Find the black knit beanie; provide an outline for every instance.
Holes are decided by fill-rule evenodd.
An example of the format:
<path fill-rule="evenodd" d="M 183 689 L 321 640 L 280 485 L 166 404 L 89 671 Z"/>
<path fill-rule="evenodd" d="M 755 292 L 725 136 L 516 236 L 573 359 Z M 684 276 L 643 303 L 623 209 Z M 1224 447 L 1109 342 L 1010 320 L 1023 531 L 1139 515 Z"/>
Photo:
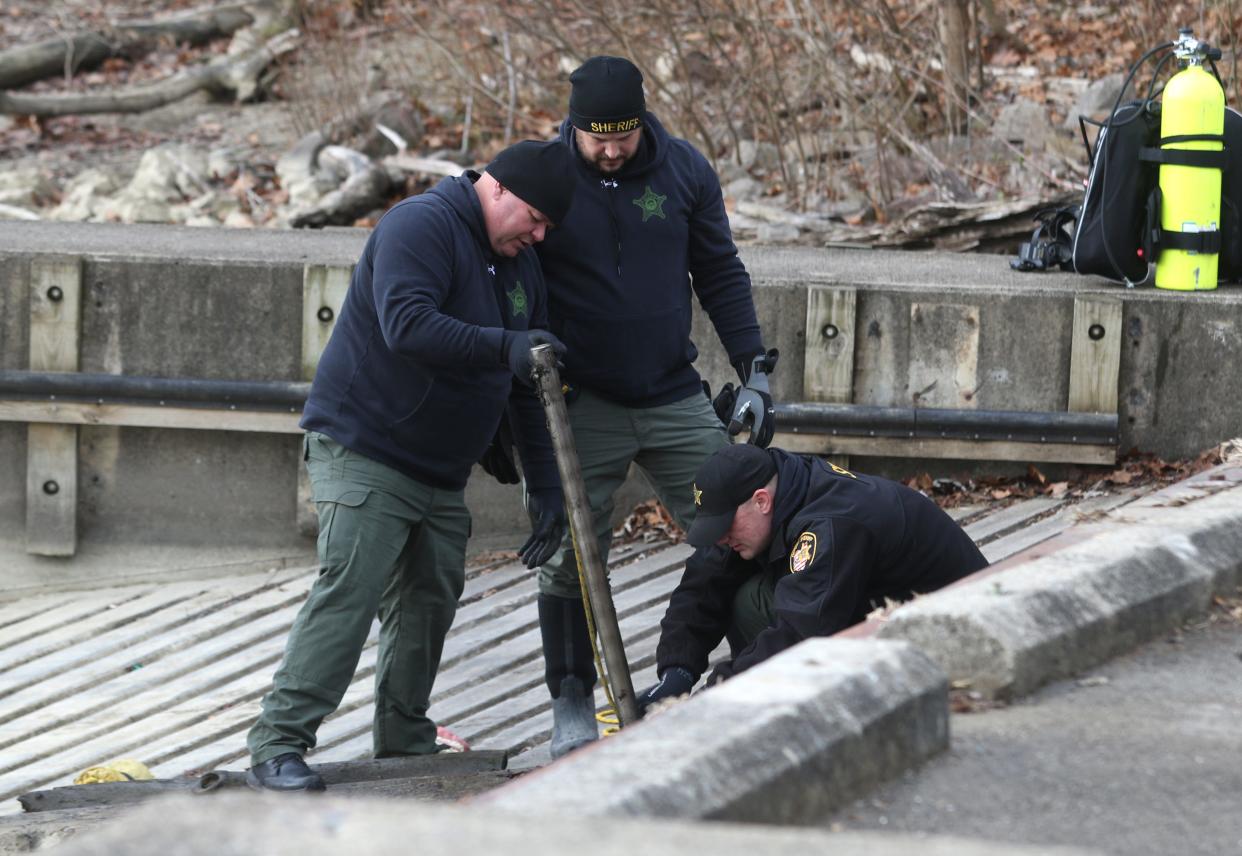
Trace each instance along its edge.
<path fill-rule="evenodd" d="M 627 59 L 609 56 L 597 56 L 589 59 L 569 76 L 572 87 L 569 104 L 569 118 L 573 127 L 592 133 L 613 133 L 630 131 L 641 126 L 641 118 L 645 108 L 642 74 L 636 66 Z"/>
<path fill-rule="evenodd" d="M 500 152 L 484 170 L 503 186 L 529 205 L 535 208 L 555 224 L 563 222 L 573 199 L 575 177 L 572 168 L 571 154 L 567 146 L 558 140 L 548 142 L 525 140 L 512 145 Z"/>

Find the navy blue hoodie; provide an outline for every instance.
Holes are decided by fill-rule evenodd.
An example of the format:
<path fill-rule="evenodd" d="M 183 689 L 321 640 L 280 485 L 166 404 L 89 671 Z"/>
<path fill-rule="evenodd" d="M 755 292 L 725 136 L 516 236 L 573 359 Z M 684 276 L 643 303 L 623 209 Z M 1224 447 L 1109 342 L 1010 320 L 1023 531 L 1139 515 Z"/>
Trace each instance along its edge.
<path fill-rule="evenodd" d="M 900 483 L 843 469 L 813 457 L 771 449 L 779 474 L 772 520 L 772 541 L 767 551 L 748 561 L 722 545 L 695 552 L 662 620 L 657 660 L 660 671 L 678 665 L 700 675 L 731 622 L 733 600 L 738 587 L 750 576 L 759 572 L 777 577 L 773 602 L 774 622 L 729 662 L 716 667 L 722 678 L 744 670 L 809 637 L 831 635 L 861 621 L 887 599 L 902 601 L 943 587 L 988 565 L 986 560 L 963 529 L 928 498 Z"/>
<path fill-rule="evenodd" d="M 406 199 L 387 212 L 370 235 L 355 270 L 337 323 L 317 368 L 300 425 L 325 434 L 347 448 L 388 465 L 422 483 L 446 489 L 463 489 L 472 468 L 493 438 L 507 404 L 530 490 L 560 487 L 542 408 L 533 389 L 515 381 L 505 359 L 502 331 L 546 328 L 546 289 L 534 250 L 524 249 L 513 259 L 493 255 L 471 173 L 441 181 L 427 193 Z"/>
<path fill-rule="evenodd" d="M 571 382 L 627 406 L 651 407 L 679 400 L 700 391 L 700 379 L 692 364 L 698 353 L 690 338 L 693 288 L 734 363 L 763 351 L 747 272 L 733 243 L 718 178 L 704 157 L 686 141 L 669 136 L 653 115 L 645 113 L 641 149 L 618 173 L 605 175 L 588 165 L 578 152 L 572 125 L 565 121 L 560 136 L 573 149 L 579 178 L 570 215 L 536 248 L 548 283 L 552 330 L 567 346 L 565 377 Z"/>

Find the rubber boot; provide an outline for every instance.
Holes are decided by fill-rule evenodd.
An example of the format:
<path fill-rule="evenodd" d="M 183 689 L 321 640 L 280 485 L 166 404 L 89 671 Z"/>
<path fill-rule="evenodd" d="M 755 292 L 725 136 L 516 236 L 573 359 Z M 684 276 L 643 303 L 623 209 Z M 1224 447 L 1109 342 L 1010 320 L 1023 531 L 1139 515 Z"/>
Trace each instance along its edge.
<path fill-rule="evenodd" d="M 545 679 L 552 697 L 553 727 L 550 751 L 554 759 L 598 738 L 593 689 L 597 680 L 583 606 L 580 600 L 540 594 L 538 604 L 545 663 Z"/>
<path fill-rule="evenodd" d="M 598 739 L 598 734 L 593 691 L 586 690 L 578 678 L 571 676 L 564 679 L 560 688 L 560 694 L 552 700 L 553 726 L 550 747 L 551 758 L 557 759 L 582 746 Z"/>

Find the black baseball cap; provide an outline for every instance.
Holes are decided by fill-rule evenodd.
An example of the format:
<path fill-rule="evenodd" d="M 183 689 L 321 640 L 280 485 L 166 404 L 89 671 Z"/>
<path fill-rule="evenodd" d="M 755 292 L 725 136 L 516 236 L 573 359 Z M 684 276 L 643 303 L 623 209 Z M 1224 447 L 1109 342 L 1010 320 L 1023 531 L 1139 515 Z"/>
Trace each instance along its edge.
<path fill-rule="evenodd" d="M 694 547 L 707 547 L 713 545 L 729 531 L 738 508 L 752 497 L 756 490 L 766 485 L 777 472 L 775 461 L 767 450 L 751 444 L 735 444 L 716 452 L 698 470 L 693 484 L 696 516 L 687 534 L 687 541 Z"/>
<path fill-rule="evenodd" d="M 535 208 L 555 225 L 563 222 L 572 204 L 576 179 L 573 172 L 572 155 L 568 147 L 560 141 L 543 141 L 525 140 L 514 144 L 500 152 L 486 168 L 488 174 L 523 201 Z"/>

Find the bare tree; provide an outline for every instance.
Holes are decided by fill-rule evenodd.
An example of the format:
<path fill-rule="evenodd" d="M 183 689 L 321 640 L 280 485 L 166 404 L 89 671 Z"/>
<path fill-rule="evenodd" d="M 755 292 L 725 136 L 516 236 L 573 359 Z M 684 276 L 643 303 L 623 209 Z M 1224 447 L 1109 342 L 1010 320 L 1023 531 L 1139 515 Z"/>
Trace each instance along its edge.
<path fill-rule="evenodd" d="M 939 30 L 941 54 L 943 66 L 946 121 L 950 132 L 959 135 L 965 134 L 968 126 L 968 109 L 970 93 L 970 39 L 969 12 L 967 0 L 939 0 Z"/>

